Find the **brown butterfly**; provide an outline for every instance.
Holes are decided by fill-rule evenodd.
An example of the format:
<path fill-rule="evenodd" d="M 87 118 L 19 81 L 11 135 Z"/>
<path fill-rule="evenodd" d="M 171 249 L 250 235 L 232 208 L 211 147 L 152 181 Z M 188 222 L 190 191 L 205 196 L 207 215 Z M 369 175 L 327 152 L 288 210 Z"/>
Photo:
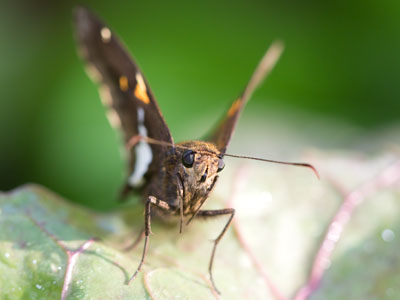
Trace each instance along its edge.
<path fill-rule="evenodd" d="M 124 195 L 133 190 L 141 193 L 145 202 L 144 250 L 139 265 L 129 281 L 133 280 L 143 265 L 147 251 L 151 229 L 151 218 L 156 215 L 165 217 L 170 216 L 180 216 L 180 232 L 182 232 L 183 221 L 187 219 L 187 225 L 195 217 L 207 218 L 224 215 L 230 216 L 227 223 L 214 242 L 209 265 L 209 274 L 213 287 L 217 291 L 212 272 L 214 258 L 217 246 L 233 219 L 235 212 L 233 208 L 214 210 L 202 210 L 201 208 L 214 188 L 218 178 L 218 173 L 224 169 L 224 156 L 251 158 L 227 154 L 226 150 L 241 112 L 255 89 L 272 69 L 277 61 L 283 49 L 282 43 L 277 42 L 272 45 L 262 59 L 241 95 L 233 103 L 220 122 L 205 141 L 188 141 L 175 144 L 171 134 L 148 84 L 142 73 L 115 34 L 111 32 L 110 28 L 87 9 L 79 6 L 75 11 L 75 26 L 80 55 L 86 60 L 89 73 L 94 81 L 100 84 L 100 92 L 103 103 L 107 106 L 109 119 L 112 125 L 122 130 L 129 159 L 128 169 L 129 175 L 122 193 Z M 258 160 L 308 167 L 315 170 L 310 164 L 281 162 L 262 159 Z"/>

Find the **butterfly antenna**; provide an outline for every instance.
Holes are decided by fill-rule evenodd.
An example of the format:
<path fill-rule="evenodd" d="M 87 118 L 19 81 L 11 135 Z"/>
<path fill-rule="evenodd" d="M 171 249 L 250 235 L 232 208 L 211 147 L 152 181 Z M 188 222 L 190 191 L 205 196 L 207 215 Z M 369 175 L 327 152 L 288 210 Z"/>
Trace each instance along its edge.
<path fill-rule="evenodd" d="M 319 180 L 320 176 L 316 168 L 312 165 L 308 163 L 293 162 L 289 162 L 273 160 L 254 157 L 245 156 L 230 154 L 225 153 L 223 156 L 245 159 L 260 161 L 273 163 L 277 164 L 292 165 L 292 166 L 305 167 L 311 169 L 314 173 Z M 136 142 L 139 140 L 144 140 L 149 143 L 159 145 L 172 147 L 176 147 L 184 149 L 192 149 L 189 147 L 181 146 L 177 146 L 171 143 L 163 141 L 161 141 L 148 137 L 138 135 L 134 137 L 134 138 Z M 130 145 L 131 147 L 134 145 Z M 218 153 L 213 153 L 216 154 Z"/>
<path fill-rule="evenodd" d="M 312 170 L 318 179 L 320 179 L 320 176 L 316 168 L 312 165 L 308 163 L 293 162 L 289 162 L 273 160 L 266 159 L 254 157 L 245 156 L 229 154 L 225 153 L 224 156 L 226 156 L 236 158 L 247 159 L 260 161 L 273 163 L 280 164 L 296 166 L 309 168 L 310 169 Z"/>
<path fill-rule="evenodd" d="M 175 145 L 169 142 L 157 140 L 149 137 L 144 136 L 140 136 L 140 140 L 141 139 L 149 143 L 150 144 L 152 144 L 164 146 L 175 147 Z"/>

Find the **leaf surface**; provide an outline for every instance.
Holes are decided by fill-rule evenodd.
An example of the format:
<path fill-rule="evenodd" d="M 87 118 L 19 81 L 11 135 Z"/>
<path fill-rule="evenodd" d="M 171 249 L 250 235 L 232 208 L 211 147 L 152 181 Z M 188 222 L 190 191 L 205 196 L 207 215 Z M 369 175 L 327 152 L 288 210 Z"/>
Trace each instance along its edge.
<path fill-rule="evenodd" d="M 217 236 L 226 221 L 223 217 L 215 220 L 193 222 L 179 235 L 177 225 L 154 221 L 148 255 L 143 272 L 129 285 L 125 284 L 137 266 L 141 255 L 142 244 L 128 252 L 121 250 L 135 240 L 143 225 L 143 206 L 139 204 L 126 206 L 112 213 L 100 214 L 76 205 L 37 185 L 27 185 L 0 196 L 0 294 L 2 299 L 113 299 L 290 299 L 299 299 L 339 299 L 347 297 L 353 299 L 396 299 L 400 294 L 400 195 L 399 183 L 400 165 L 396 168 L 399 158 L 392 154 L 360 158 L 357 153 L 331 153 L 313 152 L 302 158 L 315 164 L 322 175 L 319 182 L 309 170 L 283 167 L 268 168 L 250 163 L 229 168 L 215 193 L 207 203 L 208 208 L 236 207 L 237 211 L 234 224 L 220 243 L 214 264 L 215 282 L 222 293 L 219 297 L 211 288 L 207 271 L 212 245 L 210 241 Z M 309 279 L 309 275 L 327 229 L 343 203 L 352 197 L 360 197 L 336 237 L 330 236 L 335 243 L 321 280 L 306 297 L 298 293 Z"/>

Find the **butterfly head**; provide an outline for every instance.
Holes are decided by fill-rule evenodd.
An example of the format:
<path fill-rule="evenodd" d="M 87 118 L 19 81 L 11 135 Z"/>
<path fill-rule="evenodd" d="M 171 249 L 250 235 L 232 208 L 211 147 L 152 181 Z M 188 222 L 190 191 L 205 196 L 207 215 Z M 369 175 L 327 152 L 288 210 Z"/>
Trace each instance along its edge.
<path fill-rule="evenodd" d="M 182 147 L 178 153 L 180 162 L 179 167 L 179 173 L 184 182 L 185 188 L 189 190 L 202 188 L 207 189 L 211 188 L 218 174 L 224 167 L 224 161 L 219 151 L 214 144 L 200 141 L 191 141 L 179 144 L 177 148 Z"/>

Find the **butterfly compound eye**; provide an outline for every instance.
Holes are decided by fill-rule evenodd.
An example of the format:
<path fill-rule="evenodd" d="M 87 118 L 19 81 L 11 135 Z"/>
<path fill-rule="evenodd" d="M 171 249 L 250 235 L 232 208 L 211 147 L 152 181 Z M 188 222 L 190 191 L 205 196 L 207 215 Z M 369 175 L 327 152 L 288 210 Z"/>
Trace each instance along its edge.
<path fill-rule="evenodd" d="M 220 158 L 218 162 L 218 168 L 217 172 L 219 172 L 223 170 L 225 166 L 225 164 L 222 158 Z"/>
<path fill-rule="evenodd" d="M 193 166 L 194 160 L 194 156 L 195 152 L 191 150 L 185 150 L 182 157 L 182 162 L 185 167 L 187 168 L 191 168 Z"/>

